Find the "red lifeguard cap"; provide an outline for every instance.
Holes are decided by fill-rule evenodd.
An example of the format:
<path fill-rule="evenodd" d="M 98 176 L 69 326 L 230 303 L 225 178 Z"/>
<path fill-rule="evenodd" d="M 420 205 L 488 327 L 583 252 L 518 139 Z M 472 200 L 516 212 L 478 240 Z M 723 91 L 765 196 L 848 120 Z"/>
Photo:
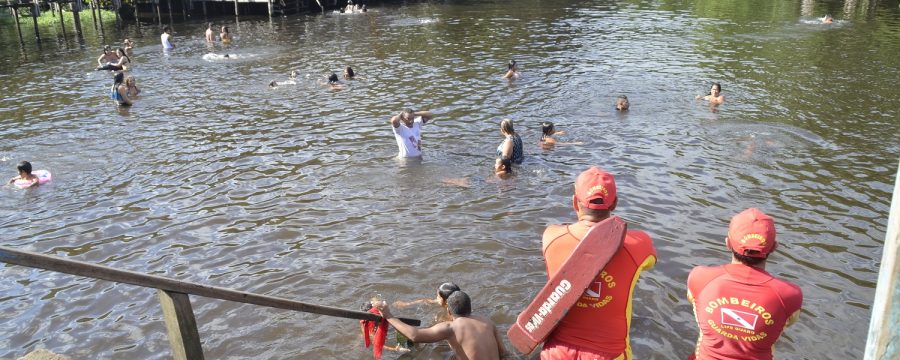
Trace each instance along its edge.
<path fill-rule="evenodd" d="M 580 174 L 576 180 L 575 187 L 575 196 L 579 203 L 584 207 L 597 210 L 608 210 L 616 203 L 616 188 L 614 176 L 594 166 Z"/>
<path fill-rule="evenodd" d="M 759 258 L 766 258 L 774 249 L 776 245 L 776 232 L 773 219 L 756 208 L 749 208 L 734 216 L 730 222 L 727 240 L 729 245 L 734 252 L 745 256 Z"/>

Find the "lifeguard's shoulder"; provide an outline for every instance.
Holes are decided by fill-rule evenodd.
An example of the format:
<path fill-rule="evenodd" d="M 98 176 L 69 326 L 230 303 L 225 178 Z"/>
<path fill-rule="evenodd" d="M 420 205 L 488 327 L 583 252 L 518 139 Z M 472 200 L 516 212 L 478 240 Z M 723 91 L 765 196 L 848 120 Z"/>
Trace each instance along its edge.
<path fill-rule="evenodd" d="M 542 250 L 546 250 L 549 245 L 553 243 L 553 241 L 559 238 L 568 233 L 567 224 L 551 224 L 546 227 L 542 237 Z"/>

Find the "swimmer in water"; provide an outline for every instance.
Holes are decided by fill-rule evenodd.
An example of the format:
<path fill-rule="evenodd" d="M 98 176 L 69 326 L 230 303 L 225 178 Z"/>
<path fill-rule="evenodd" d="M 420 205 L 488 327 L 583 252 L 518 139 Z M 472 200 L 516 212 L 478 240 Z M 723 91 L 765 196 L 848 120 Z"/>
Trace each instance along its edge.
<path fill-rule="evenodd" d="M 126 54 L 124 48 L 117 48 L 116 52 L 117 60 L 116 62 L 110 62 L 95 69 L 98 71 L 110 70 L 117 71 L 127 70 L 127 67 L 130 63 L 130 58 Z"/>
<path fill-rule="evenodd" d="M 227 26 L 222 26 L 220 34 L 220 38 L 222 43 L 225 44 L 230 44 L 232 40 L 232 38 L 230 34 Z"/>
<path fill-rule="evenodd" d="M 699 95 L 695 99 L 709 101 L 710 105 L 718 105 L 724 103 L 725 99 L 724 95 L 721 95 L 721 86 L 718 82 L 714 82 L 711 86 L 709 94 L 705 96 Z"/>
<path fill-rule="evenodd" d="M 296 70 L 292 70 L 289 79 L 286 81 L 281 82 L 274 80 L 269 83 L 269 87 L 275 88 L 275 87 L 283 85 L 292 85 L 297 84 L 295 80 L 297 76 L 297 74 Z"/>
<path fill-rule="evenodd" d="M 521 164 L 524 160 L 524 150 L 521 138 L 514 130 L 512 119 L 504 119 L 500 125 L 500 132 L 505 138 L 503 142 L 497 147 L 497 156 L 505 161 L 508 159 L 512 161 L 512 163 Z"/>
<path fill-rule="evenodd" d="M 347 80 L 351 80 L 354 78 L 355 74 L 354 70 L 349 66 L 347 66 L 344 71 L 343 76 L 344 79 Z"/>
<path fill-rule="evenodd" d="M 401 301 L 394 301 L 393 306 L 397 308 L 405 308 L 413 305 L 424 304 L 441 306 L 442 310 L 435 318 L 438 321 L 446 321 L 450 320 L 450 315 L 447 309 L 447 298 L 455 292 L 461 290 L 457 285 L 451 282 L 445 282 L 438 287 L 436 296 L 433 298 L 427 298 L 419 299 L 407 302 Z"/>
<path fill-rule="evenodd" d="M 503 77 L 504 79 L 513 80 L 511 79 L 516 79 L 520 77 L 520 73 L 518 71 L 517 62 L 514 60 L 510 60 L 508 64 L 508 70 L 504 76 Z"/>
<path fill-rule="evenodd" d="M 484 179 L 484 183 L 496 183 L 495 179 L 505 180 L 511 177 L 513 174 L 512 160 L 508 159 L 496 158 L 493 167 L 494 176 Z M 467 176 L 462 178 L 446 178 L 441 181 L 444 185 L 455 186 L 465 188 L 470 188 L 472 182 Z M 481 179 L 476 178 L 475 181 L 480 181 Z"/>
<path fill-rule="evenodd" d="M 127 55 L 132 55 L 132 52 L 135 45 L 135 43 L 129 39 L 128 40 L 127 38 L 123 40 L 123 47 Z"/>
<path fill-rule="evenodd" d="M 554 123 L 547 121 L 541 123 L 542 133 L 540 144 L 542 148 L 547 149 L 552 149 L 556 145 L 582 145 L 582 142 L 559 142 L 552 137 L 555 135 L 562 135 L 566 132 L 556 130 Z"/>
<path fill-rule="evenodd" d="M 114 83 L 111 88 L 110 94 L 110 98 L 117 102 L 118 106 L 130 106 L 133 104 L 131 100 L 128 95 L 128 88 L 124 81 L 125 77 L 123 72 L 118 72 L 114 77 Z"/>
<path fill-rule="evenodd" d="M 208 23 L 208 26 L 205 32 L 205 37 L 207 42 L 210 43 L 214 42 L 214 30 L 212 29 L 213 25 L 212 23 Z"/>
<path fill-rule="evenodd" d="M 327 86 L 332 90 L 337 90 L 344 89 L 344 85 L 340 83 L 338 76 L 336 73 L 332 73 L 328 78 L 326 82 L 324 82 L 320 81 L 319 84 L 323 86 Z"/>
<path fill-rule="evenodd" d="M 30 187 L 34 186 L 39 185 L 39 181 L 38 177 L 32 174 L 32 165 L 27 161 L 21 161 L 17 166 L 17 168 L 19 175 L 14 177 L 9 180 L 8 184 L 12 184 L 17 181 L 22 180 L 32 182 L 28 185 L 19 187 Z"/>
<path fill-rule="evenodd" d="M 125 84 L 127 89 L 126 91 L 126 95 L 130 98 L 132 98 L 140 94 L 141 90 L 137 87 L 136 82 L 136 80 L 134 76 L 127 76 L 125 79 Z"/>
<path fill-rule="evenodd" d="M 826 14 L 822 19 L 822 23 L 827 24 L 832 24 L 834 20 L 831 14 Z"/>
<path fill-rule="evenodd" d="M 119 61 L 117 53 L 112 51 L 110 46 L 106 45 L 103 49 L 103 52 L 97 60 L 98 64 L 98 71 L 102 67 L 109 63 L 115 63 Z"/>
<path fill-rule="evenodd" d="M 628 99 L 626 95 L 619 95 L 616 100 L 616 104 L 615 106 L 617 111 L 623 112 L 628 110 L 630 105 Z"/>
<path fill-rule="evenodd" d="M 439 323 L 429 328 L 418 328 L 408 325 L 392 315 L 386 301 L 382 301 L 372 304 L 394 328 L 415 343 L 433 343 L 447 340 L 456 355 L 460 359 L 499 360 L 504 356 L 505 350 L 495 324 L 488 318 L 472 314 L 472 306 L 470 297 L 464 291 L 456 291 L 447 298 L 448 307 L 452 320 Z"/>

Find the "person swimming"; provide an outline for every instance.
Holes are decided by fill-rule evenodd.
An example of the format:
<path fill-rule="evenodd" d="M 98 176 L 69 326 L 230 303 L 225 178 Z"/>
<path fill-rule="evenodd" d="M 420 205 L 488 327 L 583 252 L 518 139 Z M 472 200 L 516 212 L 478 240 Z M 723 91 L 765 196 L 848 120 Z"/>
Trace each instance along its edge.
<path fill-rule="evenodd" d="M 521 164 L 524 160 L 524 151 L 521 139 L 514 129 L 512 120 L 508 119 L 504 119 L 500 125 L 501 134 L 503 134 L 505 138 L 503 142 L 497 147 L 497 156 L 504 160 L 508 159 L 512 161 L 512 163 Z"/>
<path fill-rule="evenodd" d="M 119 59 L 116 52 L 112 51 L 111 47 L 109 45 L 105 45 L 102 53 L 97 60 L 98 66 L 97 70 L 109 63 L 116 63 Z"/>
<path fill-rule="evenodd" d="M 508 64 L 508 70 L 504 76 L 502 77 L 505 79 L 510 79 L 508 80 L 516 79 L 520 77 L 520 73 L 518 71 L 517 62 L 514 60 L 510 60 Z"/>
<path fill-rule="evenodd" d="M 354 78 L 355 77 L 355 73 L 353 69 L 349 66 L 347 66 L 344 71 L 343 76 L 344 79 L 346 80 L 350 80 Z"/>
<path fill-rule="evenodd" d="M 447 298 L 455 292 L 461 290 L 459 286 L 452 282 L 445 282 L 440 285 L 437 290 L 436 297 L 432 298 L 424 298 L 406 302 L 397 300 L 393 304 L 393 306 L 399 308 L 405 308 L 413 305 L 424 304 L 441 306 L 442 312 L 436 315 L 436 321 L 445 321 L 449 319 L 450 315 L 447 309 Z"/>
<path fill-rule="evenodd" d="M 827 14 L 821 19 L 823 24 L 832 24 L 834 20 L 831 14 Z"/>
<path fill-rule="evenodd" d="M 268 86 L 273 88 L 284 85 L 293 85 L 297 84 L 296 82 L 297 74 L 297 70 L 292 70 L 288 80 L 286 81 L 278 81 L 274 80 L 270 82 Z"/>
<path fill-rule="evenodd" d="M 205 38 L 208 43 L 210 43 L 214 42 L 214 30 L 212 29 L 213 25 L 213 23 L 209 22 L 207 28 L 205 32 Z"/>
<path fill-rule="evenodd" d="M 222 26 L 220 34 L 220 38 L 222 43 L 225 44 L 230 44 L 232 40 L 232 38 L 229 32 L 229 30 L 227 26 Z"/>
<path fill-rule="evenodd" d="M 330 89 L 335 90 L 343 89 L 344 85 L 340 83 L 338 75 L 335 73 L 333 73 L 328 77 L 326 82 L 323 82 L 320 80 L 319 84 L 323 86 L 328 86 Z"/>
<path fill-rule="evenodd" d="M 615 107 L 617 111 L 626 111 L 628 110 L 630 105 L 628 99 L 626 95 L 619 95 L 616 100 L 616 102 Z"/>
<path fill-rule="evenodd" d="M 582 142 L 559 142 L 552 136 L 557 135 L 562 135 L 566 132 L 556 130 L 554 123 L 549 121 L 545 121 L 541 123 L 541 129 L 542 133 L 541 137 L 540 142 L 541 147 L 545 149 L 550 149 L 557 145 L 582 145 Z"/>
<path fill-rule="evenodd" d="M 130 98 L 132 98 L 140 94 L 141 90 L 137 87 L 136 82 L 136 80 L 134 76 L 127 76 L 125 79 L 125 84 L 127 89 L 126 91 L 126 95 Z"/>
<path fill-rule="evenodd" d="M 117 48 L 116 53 L 117 60 L 114 62 L 109 62 L 95 69 L 98 71 L 107 71 L 105 70 L 118 71 L 127 70 L 127 67 L 130 63 L 130 58 L 126 55 L 126 51 L 122 48 Z"/>
<path fill-rule="evenodd" d="M 713 82 L 710 88 L 709 94 L 705 96 L 699 95 L 695 99 L 709 101 L 710 105 L 718 105 L 724 103 L 725 99 L 724 95 L 721 95 L 721 85 L 717 82 Z"/>
<path fill-rule="evenodd" d="M 133 104 L 131 100 L 128 96 L 128 88 L 125 82 L 125 76 L 123 72 L 118 72 L 114 77 L 114 83 L 111 88 L 110 93 L 110 98 L 114 100 L 120 106 L 130 106 Z"/>
<path fill-rule="evenodd" d="M 9 180 L 8 184 L 16 183 L 20 187 L 30 187 L 35 186 L 39 184 L 39 178 L 32 174 L 32 165 L 27 161 L 22 161 L 17 165 L 18 175 L 14 177 Z M 25 183 L 28 185 L 19 185 L 19 183 Z M 26 183 L 30 182 L 30 184 Z"/>

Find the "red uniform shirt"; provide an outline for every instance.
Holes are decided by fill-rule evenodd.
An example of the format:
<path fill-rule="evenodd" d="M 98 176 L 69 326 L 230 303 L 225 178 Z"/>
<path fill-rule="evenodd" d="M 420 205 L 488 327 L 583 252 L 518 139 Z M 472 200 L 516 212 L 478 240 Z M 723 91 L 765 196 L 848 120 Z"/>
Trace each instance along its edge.
<path fill-rule="evenodd" d="M 628 231 L 621 247 L 597 277 L 594 283 L 586 289 L 577 303 L 569 311 L 551 335 L 547 338 L 547 343 L 563 343 L 598 353 L 613 354 L 623 354 L 625 359 L 631 359 L 629 332 L 631 317 L 632 293 L 640 272 L 653 266 L 656 260 L 656 253 L 649 235 L 640 231 Z M 543 241 L 543 253 L 547 267 L 548 277 L 552 277 L 558 270 L 569 256 L 590 227 L 582 222 L 567 226 L 551 225 L 545 230 Z"/>
<path fill-rule="evenodd" d="M 772 348 L 792 316 L 800 310 L 802 302 L 802 293 L 799 287 L 791 283 L 775 278 L 764 270 L 741 264 L 729 264 L 715 267 L 698 266 L 692 270 L 688 278 L 688 297 L 693 299 L 694 311 L 700 330 L 700 335 L 695 353 L 697 360 L 712 359 L 773 359 Z"/>

